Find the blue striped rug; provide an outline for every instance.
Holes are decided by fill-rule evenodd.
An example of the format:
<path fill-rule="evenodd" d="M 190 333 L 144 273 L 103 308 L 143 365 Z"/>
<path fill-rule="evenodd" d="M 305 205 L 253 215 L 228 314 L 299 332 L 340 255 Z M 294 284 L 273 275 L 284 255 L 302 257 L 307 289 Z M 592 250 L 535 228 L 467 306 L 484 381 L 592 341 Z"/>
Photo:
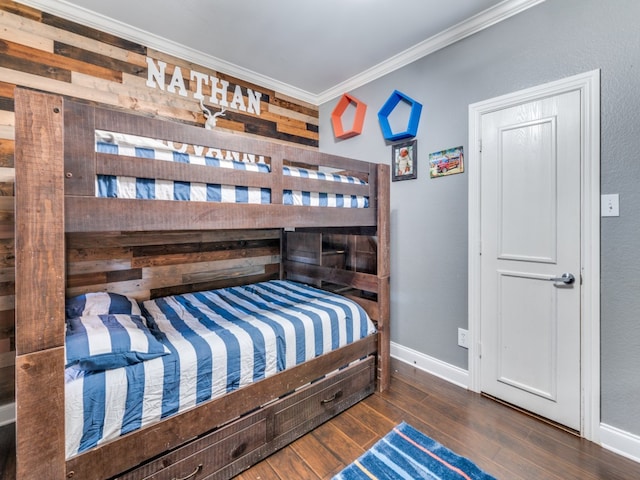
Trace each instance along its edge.
<path fill-rule="evenodd" d="M 421 479 L 460 480 L 495 480 L 495 478 L 483 471 L 472 462 L 464 457 L 460 456 L 403 422 L 396 427 L 359 458 L 332 479 L 335 480 L 389 480 L 396 479 L 417 480 Z"/>

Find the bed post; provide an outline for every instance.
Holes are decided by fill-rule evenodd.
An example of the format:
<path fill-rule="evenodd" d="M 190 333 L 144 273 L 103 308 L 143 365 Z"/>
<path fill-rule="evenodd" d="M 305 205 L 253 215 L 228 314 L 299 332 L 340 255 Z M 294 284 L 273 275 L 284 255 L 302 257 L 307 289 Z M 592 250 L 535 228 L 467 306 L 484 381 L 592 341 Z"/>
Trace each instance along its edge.
<path fill-rule="evenodd" d="M 65 284 L 63 152 L 63 102 L 61 97 L 17 88 L 15 92 L 15 238 L 16 392 L 17 407 L 16 432 L 16 475 L 18 480 L 36 478 L 56 480 L 65 479 L 64 366 L 64 302 Z"/>
<path fill-rule="evenodd" d="M 390 363 L 390 243 L 390 212 L 389 208 L 390 202 L 390 166 L 380 163 L 377 167 L 376 181 L 377 201 L 377 232 L 378 236 L 377 267 L 378 295 L 378 327 L 379 331 L 378 350 L 378 389 L 381 393 L 389 387 L 391 370 Z"/>

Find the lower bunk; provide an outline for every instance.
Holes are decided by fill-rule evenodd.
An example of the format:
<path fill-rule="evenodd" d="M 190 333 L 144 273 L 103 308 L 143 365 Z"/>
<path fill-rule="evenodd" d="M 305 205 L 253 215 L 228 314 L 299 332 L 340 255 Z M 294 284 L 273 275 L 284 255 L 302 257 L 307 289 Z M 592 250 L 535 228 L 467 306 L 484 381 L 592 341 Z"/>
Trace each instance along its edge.
<path fill-rule="evenodd" d="M 375 389 L 377 340 L 375 327 L 363 308 L 348 298 L 295 282 L 276 280 L 255 284 L 158 298 L 140 303 L 123 295 L 103 293 L 81 295 L 67 301 L 66 381 L 65 379 L 67 478 L 100 479 L 229 478 L 372 393 Z"/>

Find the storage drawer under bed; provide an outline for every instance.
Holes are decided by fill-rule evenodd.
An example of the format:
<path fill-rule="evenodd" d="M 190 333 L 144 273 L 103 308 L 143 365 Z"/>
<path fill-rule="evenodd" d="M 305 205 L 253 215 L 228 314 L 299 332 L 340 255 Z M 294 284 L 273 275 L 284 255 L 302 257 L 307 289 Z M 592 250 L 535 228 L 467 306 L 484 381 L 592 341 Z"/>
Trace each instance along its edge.
<path fill-rule="evenodd" d="M 372 393 L 375 386 L 375 365 L 374 356 L 328 377 L 322 379 L 220 428 L 211 433 L 190 442 L 125 474 L 118 476 L 113 480 L 170 480 L 187 478 L 191 480 L 217 480 L 230 478 L 256 463 Z"/>

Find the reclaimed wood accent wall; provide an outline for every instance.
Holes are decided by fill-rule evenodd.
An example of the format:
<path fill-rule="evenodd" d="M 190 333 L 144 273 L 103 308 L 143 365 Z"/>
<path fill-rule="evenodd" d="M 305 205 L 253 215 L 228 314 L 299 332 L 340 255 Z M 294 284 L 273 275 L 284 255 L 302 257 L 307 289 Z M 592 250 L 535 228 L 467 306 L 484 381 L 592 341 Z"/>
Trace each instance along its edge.
<path fill-rule="evenodd" d="M 15 356 L 14 327 L 14 127 L 15 123 L 13 93 L 17 85 L 77 98 L 90 103 L 100 103 L 194 125 L 203 125 L 205 120 L 198 102 L 193 96 L 196 87 L 187 74 L 193 69 L 229 83 L 227 100 L 231 102 L 235 86 L 260 92 L 260 115 L 228 108 L 216 125 L 221 129 L 269 138 L 274 141 L 318 148 L 318 108 L 276 92 L 151 49 L 8 0 L 0 0 L 0 406 L 13 401 L 13 381 Z M 199 239 L 212 250 L 198 254 L 192 251 L 194 239 L 187 234 L 160 252 L 149 246 L 149 238 L 114 238 L 69 237 L 69 293 L 106 289 L 114 291 L 126 290 L 142 297 L 164 293 L 170 284 L 160 280 L 164 276 L 170 276 L 175 285 L 216 285 L 220 282 L 194 265 L 214 261 L 218 270 L 232 269 L 236 275 L 270 275 L 279 261 L 279 252 L 267 238 L 248 238 L 244 233 L 235 239 Z M 183 82 L 190 94 L 185 97 L 147 86 L 148 66 L 147 57 L 167 64 L 166 76 L 170 77 L 178 65 L 183 72 Z M 255 242 L 262 246 L 246 247 L 251 254 L 239 260 L 231 253 L 234 242 Z M 211 86 L 203 85 L 204 97 L 211 93 Z M 183 269 L 176 267 L 178 259 L 188 265 Z"/>
<path fill-rule="evenodd" d="M 199 232 L 116 233 L 82 233 L 67 234 L 66 242 L 67 260 L 67 297 L 95 291 L 107 291 L 125 294 L 140 300 L 175 294 L 232 286 L 278 278 L 280 271 L 280 230 L 276 229 L 261 230 L 228 230 Z"/>

